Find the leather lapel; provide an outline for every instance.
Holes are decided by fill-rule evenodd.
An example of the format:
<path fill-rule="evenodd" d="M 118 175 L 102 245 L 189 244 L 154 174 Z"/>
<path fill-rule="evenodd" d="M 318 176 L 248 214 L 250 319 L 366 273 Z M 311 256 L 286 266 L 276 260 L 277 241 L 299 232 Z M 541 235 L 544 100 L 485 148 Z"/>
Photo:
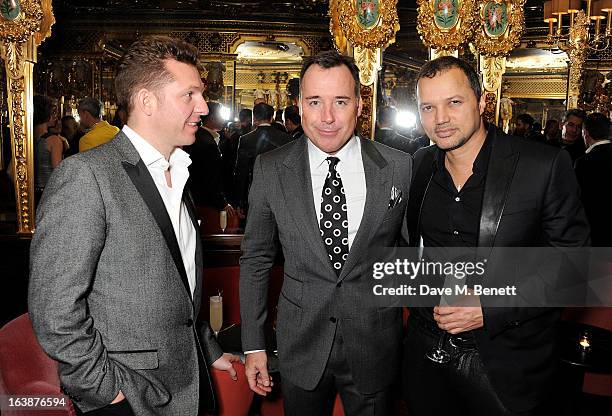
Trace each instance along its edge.
<path fill-rule="evenodd" d="M 296 141 L 291 153 L 286 157 L 280 169 L 279 176 L 285 200 L 290 213 L 295 220 L 297 226 L 311 247 L 313 253 L 318 256 L 321 263 L 327 265 L 330 275 L 336 277 L 320 234 L 312 193 L 312 185 L 306 135 Z"/>
<path fill-rule="evenodd" d="M 338 280 L 344 279 L 351 271 L 363 258 L 367 251 L 368 245 L 377 228 L 382 221 L 388 208 L 391 194 L 391 188 L 393 181 L 393 172 L 387 161 L 376 148 L 372 141 L 365 139 L 361 139 L 361 150 L 367 190 L 363 216 L 357 233 L 351 246 L 349 254 Z"/>
<path fill-rule="evenodd" d="M 516 168 L 519 157 L 519 153 L 513 150 L 511 144 L 512 138 L 505 135 L 498 136 L 498 131 L 494 127 L 489 133 L 489 140 L 493 140 L 490 157 L 487 170 L 480 221 L 478 244 L 481 250 L 486 247 L 484 255 L 487 256 L 494 244 L 499 225 L 507 199 Z"/>
<path fill-rule="evenodd" d="M 416 248 L 419 244 L 420 236 L 420 220 L 422 212 L 423 201 L 432 178 L 434 170 L 433 168 L 434 158 L 437 152 L 437 147 L 434 146 L 424 151 L 419 164 L 416 168 L 411 185 L 407 211 L 407 216 L 409 236 L 410 241 L 409 245 Z"/>
<path fill-rule="evenodd" d="M 139 159 L 135 166 L 127 161 L 121 162 L 131 180 L 151 212 L 164 237 L 184 286 L 188 294 L 189 299 L 192 299 L 191 292 L 188 281 L 180 250 L 171 221 L 159 192 L 143 161 Z"/>

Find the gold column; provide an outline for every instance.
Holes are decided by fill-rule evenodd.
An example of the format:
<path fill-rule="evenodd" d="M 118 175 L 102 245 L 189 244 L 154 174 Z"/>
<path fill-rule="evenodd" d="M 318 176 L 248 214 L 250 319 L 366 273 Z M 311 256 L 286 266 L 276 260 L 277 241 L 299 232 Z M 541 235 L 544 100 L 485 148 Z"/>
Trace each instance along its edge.
<path fill-rule="evenodd" d="M 361 97 L 363 105 L 358 124 L 361 134 L 374 138 L 378 72 L 381 68 L 382 54 L 384 49 L 395 41 L 395 34 L 399 29 L 399 21 L 396 8 L 397 0 L 379 0 L 378 4 L 359 1 L 331 0 L 329 8 L 330 20 L 330 30 L 338 52 L 353 56 L 360 71 Z"/>
<path fill-rule="evenodd" d="M 491 123 L 498 124 L 499 118 L 502 78 L 505 72 L 506 58 L 510 51 L 520 44 L 520 39 L 524 30 L 524 8 L 525 0 L 492 0 L 485 2 L 479 2 L 478 17 L 475 34 L 473 41 L 474 47 L 479 55 L 479 66 L 483 79 L 483 93 L 485 97 L 485 110 L 483 115 L 484 119 Z"/>
<path fill-rule="evenodd" d="M 12 160 L 12 174 L 14 179 L 17 205 L 18 235 L 29 238 L 34 232 L 34 179 L 33 112 L 33 67 L 36 61 L 37 46 L 50 34 L 50 28 L 54 21 L 51 6 L 51 0 L 38 1 L 30 0 L 16 1 L 13 7 L 7 11 L 2 11 L 0 19 L 0 54 L 5 63 L 7 78 L 8 107 L 11 136 Z"/>
<path fill-rule="evenodd" d="M 569 55 L 570 61 L 569 65 L 568 86 L 566 105 L 566 109 L 578 108 L 582 83 L 582 74 L 587 56 L 587 48 L 589 20 L 585 13 L 581 10 L 577 14 L 575 18 L 574 23 L 569 32 Z"/>

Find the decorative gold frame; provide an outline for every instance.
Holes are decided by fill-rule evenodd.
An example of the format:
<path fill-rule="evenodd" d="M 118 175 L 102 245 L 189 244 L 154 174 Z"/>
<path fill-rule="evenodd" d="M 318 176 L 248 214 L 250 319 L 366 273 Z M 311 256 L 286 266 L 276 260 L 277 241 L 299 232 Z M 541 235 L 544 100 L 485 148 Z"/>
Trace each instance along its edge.
<path fill-rule="evenodd" d="M 39 2 L 32 0 L 20 0 L 21 12 L 14 21 L 0 18 L 0 51 L 5 63 L 7 82 L 7 91 L 13 165 L 12 172 L 15 183 L 17 210 L 18 234 L 24 237 L 30 237 L 35 230 L 34 211 L 34 161 L 32 100 L 33 90 L 33 66 L 36 61 L 37 47 L 50 33 L 50 28 L 54 21 L 52 11 L 51 0 L 43 0 Z"/>
<path fill-rule="evenodd" d="M 397 0 L 379 0 L 379 15 L 377 23 L 370 29 L 363 28 L 358 22 L 356 18 L 357 11 L 355 3 L 355 0 L 342 0 L 337 3 L 339 24 L 345 36 L 354 46 L 358 46 L 364 49 L 369 49 L 384 48 L 395 41 L 395 34 L 399 29 L 399 20 L 396 8 Z"/>
<path fill-rule="evenodd" d="M 489 1 L 484 1 L 479 4 L 478 19 L 475 23 L 476 28 L 473 43 L 478 52 L 489 57 L 500 57 L 505 56 L 513 49 L 520 44 L 520 39 L 524 31 L 524 10 L 525 0 L 493 0 L 493 3 L 502 4 L 506 4 L 508 21 L 506 30 L 501 35 L 493 36 L 487 34 L 484 27 L 486 20 L 484 14 L 485 8 Z"/>
<path fill-rule="evenodd" d="M 474 29 L 474 11 L 475 7 L 474 0 L 457 0 L 459 4 L 458 13 L 458 21 L 455 26 L 447 30 L 439 28 L 435 23 L 434 0 L 417 0 L 418 5 L 417 26 L 417 30 L 426 46 L 441 51 L 454 51 L 471 39 Z"/>

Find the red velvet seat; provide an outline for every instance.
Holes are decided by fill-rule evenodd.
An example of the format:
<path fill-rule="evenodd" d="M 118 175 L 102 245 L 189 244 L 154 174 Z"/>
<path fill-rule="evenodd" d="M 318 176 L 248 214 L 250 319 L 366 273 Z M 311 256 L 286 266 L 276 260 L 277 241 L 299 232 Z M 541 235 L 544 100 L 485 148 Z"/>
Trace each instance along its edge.
<path fill-rule="evenodd" d="M 33 330 L 28 314 L 24 314 L 5 325 L 0 331 L 0 395 L 51 395 L 56 396 L 61 394 L 56 362 L 47 356 L 38 343 Z M 28 412 L 3 411 L 2 416 L 26 416 L 30 415 L 59 416 L 76 415 L 70 401 L 66 396 L 67 408 L 44 411 L 39 410 Z"/>
<path fill-rule="evenodd" d="M 563 317 L 564 320 L 574 321 L 606 329 L 612 331 L 612 308 L 598 307 L 600 308 L 569 308 L 565 310 Z M 583 390 L 586 393 L 603 396 L 612 396 L 612 375 L 608 374 L 599 374 L 586 372 L 584 379 Z"/>
<path fill-rule="evenodd" d="M 234 363 L 235 370 L 236 368 L 238 380 L 234 382 L 227 372 L 221 371 L 214 369 L 211 371 L 217 394 L 217 398 L 219 403 L 219 411 L 218 416 L 247 416 L 254 396 L 254 392 L 250 390 L 246 378 L 244 365 L 241 363 Z"/>

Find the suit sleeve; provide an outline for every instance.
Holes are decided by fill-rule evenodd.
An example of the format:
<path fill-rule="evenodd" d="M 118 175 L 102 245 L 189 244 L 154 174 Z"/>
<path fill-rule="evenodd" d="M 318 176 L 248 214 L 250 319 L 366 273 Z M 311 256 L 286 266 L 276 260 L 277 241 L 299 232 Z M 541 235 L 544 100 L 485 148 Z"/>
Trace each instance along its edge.
<path fill-rule="evenodd" d="M 237 152 L 236 164 L 234 171 L 234 181 L 237 201 L 239 206 L 243 208 L 247 206 L 248 192 L 249 192 L 248 183 L 248 155 L 244 147 L 245 147 L 243 137 L 240 137 Z"/>
<path fill-rule="evenodd" d="M 108 356 L 94 321 L 88 312 L 87 297 L 95 276 L 97 263 L 105 243 L 106 225 L 104 204 L 93 171 L 81 160 L 74 157 L 64 160 L 54 172 L 44 192 L 37 217 L 38 226 L 31 245 L 29 295 L 29 307 L 30 317 L 39 342 L 48 355 L 59 362 L 59 374 L 62 384 L 69 395 L 102 406 L 109 404 L 116 396 L 121 387 L 119 370 Z"/>
<path fill-rule="evenodd" d="M 242 245 L 242 255 L 240 261 L 240 303 L 242 327 L 242 346 L 244 351 L 261 350 L 266 349 L 264 334 L 264 325 L 267 315 L 267 302 L 270 271 L 273 266 L 278 247 L 276 220 L 267 199 L 266 181 L 260 156 L 256 159 L 251 190 L 249 197 L 249 208 L 245 233 Z"/>
<path fill-rule="evenodd" d="M 579 189 L 568 152 L 559 151 L 552 163 L 541 212 L 541 227 L 546 239 L 547 245 L 553 247 L 581 247 L 590 245 L 589 228 L 579 195 Z M 510 328 L 519 326 L 524 322 L 547 313 L 559 313 L 556 308 L 483 308 L 483 312 L 486 329 L 492 337 Z"/>

